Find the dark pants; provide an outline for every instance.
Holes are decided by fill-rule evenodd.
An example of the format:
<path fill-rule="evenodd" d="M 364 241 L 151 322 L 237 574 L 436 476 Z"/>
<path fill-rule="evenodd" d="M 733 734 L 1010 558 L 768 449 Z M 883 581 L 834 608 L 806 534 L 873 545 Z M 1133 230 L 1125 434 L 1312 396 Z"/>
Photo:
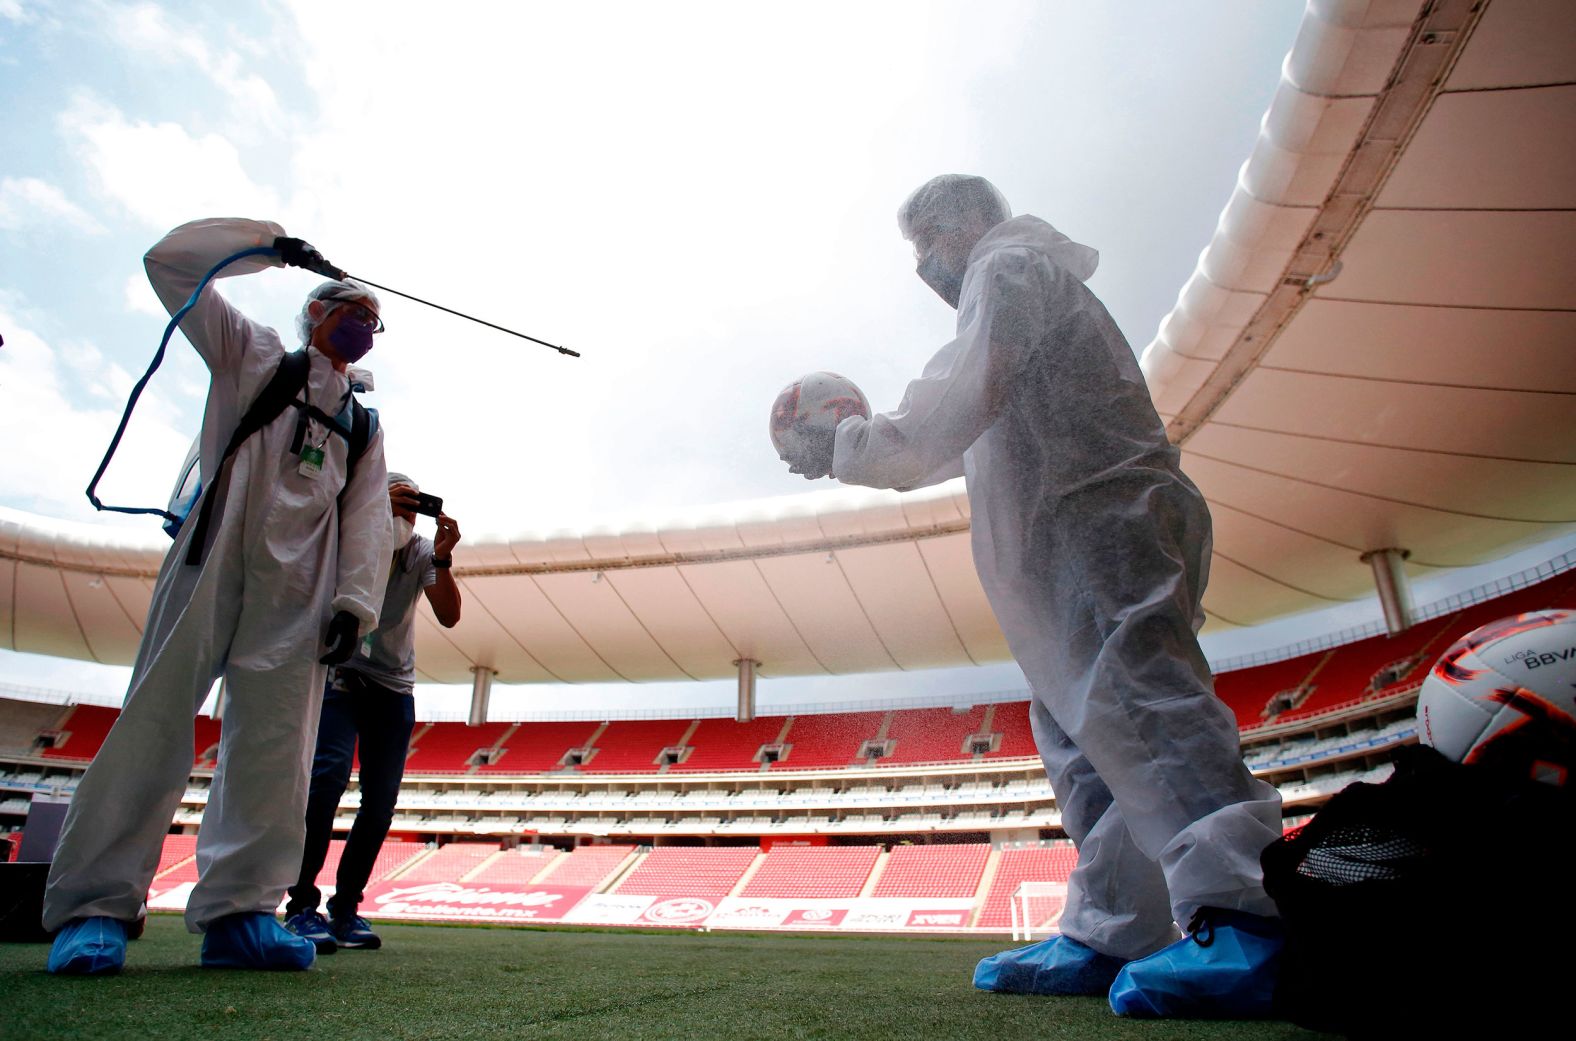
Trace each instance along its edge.
<path fill-rule="evenodd" d="M 322 896 L 314 882 L 326 859 L 337 805 L 347 786 L 358 739 L 361 803 L 337 868 L 335 895 L 328 902 L 329 917 L 353 917 L 392 820 L 414 723 L 413 697 L 381 686 L 353 671 L 340 669 L 331 674 L 322 705 L 306 815 L 306 837 L 299 880 L 289 891 L 287 915 L 316 909 Z"/>

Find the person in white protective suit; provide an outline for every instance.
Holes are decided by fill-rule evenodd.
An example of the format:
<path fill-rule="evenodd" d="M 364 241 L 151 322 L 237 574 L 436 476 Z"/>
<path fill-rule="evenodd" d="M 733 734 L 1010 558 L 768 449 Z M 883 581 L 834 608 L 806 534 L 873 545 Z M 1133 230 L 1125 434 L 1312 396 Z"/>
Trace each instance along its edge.
<path fill-rule="evenodd" d="M 286 350 L 276 332 L 245 317 L 209 287 L 179 324 L 212 374 L 201 431 L 202 472 L 217 498 L 201 563 L 188 564 L 187 551 L 200 525 L 185 523 L 160 568 L 123 710 L 75 792 L 49 878 L 42 924 L 57 931 L 48 966 L 52 972 L 93 974 L 118 970 L 124 962 L 126 931 L 138 918 L 192 763 L 192 719 L 218 676 L 227 690 L 218 760 L 196 850 L 199 879 L 185 909 L 188 929 L 204 933 L 203 965 L 251 968 L 307 968 L 315 949 L 277 924 L 274 913 L 300 865 L 309 772 L 327 662 L 349 658 L 361 634 L 375 630 L 393 542 L 381 430 L 375 430 L 355 466 L 348 466 L 348 441 L 302 409 L 289 407 L 240 445 L 221 470 L 221 456 L 247 408 L 279 367 Z M 186 301 L 210 266 L 247 247 L 272 245 L 278 253 L 245 258 L 221 270 L 223 276 L 289 263 L 310 267 L 322 257 L 268 221 L 200 220 L 175 229 L 149 251 L 144 262 L 154 289 L 172 314 Z M 310 364 L 302 398 L 322 416 L 339 417 L 350 399 L 346 366 L 367 350 L 380 324 L 377 299 L 365 285 L 330 281 L 313 292 L 296 323 Z"/>
<path fill-rule="evenodd" d="M 1032 689 L 1032 725 L 1067 831 L 1080 850 L 1057 939 L 982 961 L 975 980 L 982 989 L 1061 994 L 1108 994 L 1116 1012 L 1134 1015 L 1258 1015 L 1268 1013 L 1281 939 L 1274 903 L 1263 891 L 1259 854 L 1282 833 L 1278 792 L 1245 769 L 1233 716 L 1217 698 L 1196 638 L 1211 551 L 1211 523 L 1205 500 L 1181 470 L 1126 339 L 1086 284 L 1099 256 L 1033 215 L 1012 218 L 1004 197 L 983 178 L 946 174 L 918 188 L 899 211 L 900 230 L 914 244 L 919 276 L 958 311 L 957 336 L 937 352 L 894 411 L 841 421 L 833 439 L 794 467 L 810 478 L 828 473 L 849 484 L 906 489 L 966 476 L 974 559 L 992 608 Z"/>

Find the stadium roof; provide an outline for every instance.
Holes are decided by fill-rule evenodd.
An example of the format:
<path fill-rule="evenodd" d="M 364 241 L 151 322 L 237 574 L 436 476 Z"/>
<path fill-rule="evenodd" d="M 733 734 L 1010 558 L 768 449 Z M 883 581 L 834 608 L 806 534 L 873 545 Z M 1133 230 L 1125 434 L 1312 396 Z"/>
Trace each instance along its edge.
<path fill-rule="evenodd" d="M 1206 603 L 1212 627 L 1246 625 L 1371 594 L 1365 550 L 1408 549 L 1413 574 L 1483 563 L 1576 526 L 1576 353 L 1576 50 L 1576 6 L 1560 0 L 1379 0 L 1310 4 L 1259 138 L 1208 246 L 1142 361 L 1154 399 L 1215 515 L 1216 551 Z M 851 489 L 698 509 L 671 520 L 465 542 L 455 555 L 468 609 L 456 630 L 442 631 L 423 610 L 417 653 L 424 680 L 464 683 L 475 665 L 495 668 L 502 683 L 726 678 L 740 657 L 759 659 L 764 676 L 908 669 L 1003 661 L 1009 654 L 971 567 L 966 496 L 957 482 L 905 495 Z M 131 661 L 165 542 L 161 536 L 73 524 L 0 509 L 0 647 L 125 665 Z"/>

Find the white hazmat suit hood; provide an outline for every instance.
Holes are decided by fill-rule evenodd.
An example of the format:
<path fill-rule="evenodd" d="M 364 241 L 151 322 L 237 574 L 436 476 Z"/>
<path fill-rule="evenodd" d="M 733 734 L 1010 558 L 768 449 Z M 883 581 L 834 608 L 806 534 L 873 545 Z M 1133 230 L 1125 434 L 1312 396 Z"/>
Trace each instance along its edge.
<path fill-rule="evenodd" d="M 1082 284 L 1096 269 L 1099 255 L 1031 215 L 996 223 L 973 247 L 962 283 L 955 338 L 935 354 L 892 412 L 846 419 L 837 427 L 832 474 L 850 484 L 907 489 L 966 475 L 974 561 L 996 617 L 1032 689 L 1031 719 L 1066 829 L 1080 847 L 1061 927 L 1065 934 L 1107 955 L 1131 959 L 1152 953 L 1176 937 L 1175 926 L 1206 905 L 1274 916 L 1274 906 L 1263 890 L 1257 854 L 1281 833 L 1278 793 L 1245 770 L 1233 716 L 1217 698 L 1196 638 L 1211 551 L 1210 516 L 1155 411 L 1132 350 L 1101 302 Z M 948 205 L 944 192 L 926 201 L 932 212 Z"/>

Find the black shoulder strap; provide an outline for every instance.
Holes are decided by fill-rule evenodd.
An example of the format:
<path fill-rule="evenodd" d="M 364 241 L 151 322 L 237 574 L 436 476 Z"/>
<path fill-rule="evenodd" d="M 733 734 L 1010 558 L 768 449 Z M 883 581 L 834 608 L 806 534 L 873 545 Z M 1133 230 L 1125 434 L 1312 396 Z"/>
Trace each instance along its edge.
<path fill-rule="evenodd" d="M 279 416 L 296 398 L 307 382 L 311 362 L 303 349 L 285 353 L 273 375 L 243 416 L 222 455 L 211 479 L 206 479 L 196 526 L 188 546 L 186 561 L 187 565 L 198 565 L 203 560 L 216 492 L 229 459 L 244 442 Z"/>
<path fill-rule="evenodd" d="M 364 455 L 377 428 L 378 419 L 376 410 L 365 407 L 352 396 L 352 407 L 353 411 L 351 433 L 349 444 L 349 465 L 352 471 L 358 460 Z"/>

